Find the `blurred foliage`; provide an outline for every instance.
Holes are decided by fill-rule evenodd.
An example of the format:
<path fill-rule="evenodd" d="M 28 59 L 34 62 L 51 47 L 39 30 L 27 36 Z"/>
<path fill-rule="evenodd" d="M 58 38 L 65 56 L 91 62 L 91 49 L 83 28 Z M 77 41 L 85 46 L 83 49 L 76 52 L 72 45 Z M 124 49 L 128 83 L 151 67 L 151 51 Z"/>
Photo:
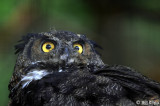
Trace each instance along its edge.
<path fill-rule="evenodd" d="M 89 38 L 94 40 L 104 48 L 102 52 L 102 57 L 105 63 L 110 64 L 120 64 L 129 66 L 133 67 L 141 72 L 155 80 L 160 81 L 160 59 L 160 51 L 159 47 L 160 43 L 160 0 L 95 0 L 42 0 L 23 0 L 19 1 L 15 0 L 0 0 L 0 15 L 1 13 L 0 22 L 0 74 L 0 96 L 2 97 L 0 101 L 0 106 L 5 106 L 8 102 L 8 83 L 13 71 L 16 58 L 14 54 L 14 46 L 21 36 L 29 32 L 38 32 L 49 31 L 51 27 L 60 30 L 67 30 L 72 31 L 78 33 L 86 34 Z"/>
<path fill-rule="evenodd" d="M 5 54 L 7 55 L 3 55 L 3 58 L 1 54 L 0 59 L 1 60 L 0 63 L 0 74 L 1 72 L 0 77 L 0 85 L 1 83 L 0 88 L 0 94 L 1 98 L 0 103 L 1 106 L 6 106 L 8 102 L 8 97 L 9 93 L 7 89 L 8 89 L 8 83 L 11 77 L 12 71 L 10 70 L 13 70 L 15 62 L 15 58 L 12 58 L 15 56 L 12 54 Z"/>

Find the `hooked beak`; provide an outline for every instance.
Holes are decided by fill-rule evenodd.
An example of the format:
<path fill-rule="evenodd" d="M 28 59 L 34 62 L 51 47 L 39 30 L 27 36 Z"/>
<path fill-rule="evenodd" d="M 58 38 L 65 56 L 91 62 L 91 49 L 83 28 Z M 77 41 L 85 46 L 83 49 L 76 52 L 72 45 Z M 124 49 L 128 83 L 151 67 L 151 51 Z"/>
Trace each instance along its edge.
<path fill-rule="evenodd" d="M 66 47 L 62 49 L 62 55 L 60 57 L 61 60 L 66 61 L 68 60 L 69 54 L 69 49 Z"/>

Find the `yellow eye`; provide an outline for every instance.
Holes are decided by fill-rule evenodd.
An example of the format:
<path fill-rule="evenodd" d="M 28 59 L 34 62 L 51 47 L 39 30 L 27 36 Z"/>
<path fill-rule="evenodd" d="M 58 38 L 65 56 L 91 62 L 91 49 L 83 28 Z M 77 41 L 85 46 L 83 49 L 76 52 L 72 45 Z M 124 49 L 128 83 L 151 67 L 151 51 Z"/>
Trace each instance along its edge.
<path fill-rule="evenodd" d="M 49 52 L 55 48 L 55 45 L 53 43 L 49 42 L 45 42 L 42 46 L 43 53 L 44 52 Z"/>
<path fill-rule="evenodd" d="M 83 52 L 83 48 L 81 44 L 79 44 L 77 43 L 73 45 L 74 49 L 76 49 L 78 53 L 82 54 L 81 53 Z"/>

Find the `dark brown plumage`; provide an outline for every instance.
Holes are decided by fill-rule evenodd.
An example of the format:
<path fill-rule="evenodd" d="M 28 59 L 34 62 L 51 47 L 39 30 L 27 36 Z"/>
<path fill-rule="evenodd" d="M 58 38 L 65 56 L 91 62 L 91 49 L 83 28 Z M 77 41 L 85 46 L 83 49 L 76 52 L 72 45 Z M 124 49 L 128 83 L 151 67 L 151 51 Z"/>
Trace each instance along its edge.
<path fill-rule="evenodd" d="M 96 43 L 90 40 L 83 35 L 77 34 L 71 32 L 63 31 L 53 31 L 49 32 L 34 34 L 29 34 L 21 39 L 21 43 L 16 46 L 16 52 L 18 56 L 13 75 L 9 84 L 10 96 L 9 94 L 10 101 L 9 105 L 14 106 L 79 106 L 102 106 L 100 105 L 109 106 L 135 106 L 145 100 L 146 101 L 152 100 L 152 102 L 157 103 L 160 98 L 160 84 L 157 82 L 155 82 L 132 69 L 128 67 L 117 65 L 111 66 L 104 64 L 95 48 L 97 47 L 100 48 Z"/>

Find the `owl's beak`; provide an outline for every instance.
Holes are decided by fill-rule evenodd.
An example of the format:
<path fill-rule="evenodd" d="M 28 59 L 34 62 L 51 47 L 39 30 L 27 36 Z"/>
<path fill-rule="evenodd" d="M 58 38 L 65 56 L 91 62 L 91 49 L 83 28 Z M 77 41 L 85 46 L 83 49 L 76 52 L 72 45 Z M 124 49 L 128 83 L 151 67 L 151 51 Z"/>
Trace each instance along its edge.
<path fill-rule="evenodd" d="M 66 61 L 68 60 L 69 55 L 69 51 L 68 47 L 64 47 L 66 48 L 63 48 L 62 53 L 60 57 L 61 60 Z"/>

